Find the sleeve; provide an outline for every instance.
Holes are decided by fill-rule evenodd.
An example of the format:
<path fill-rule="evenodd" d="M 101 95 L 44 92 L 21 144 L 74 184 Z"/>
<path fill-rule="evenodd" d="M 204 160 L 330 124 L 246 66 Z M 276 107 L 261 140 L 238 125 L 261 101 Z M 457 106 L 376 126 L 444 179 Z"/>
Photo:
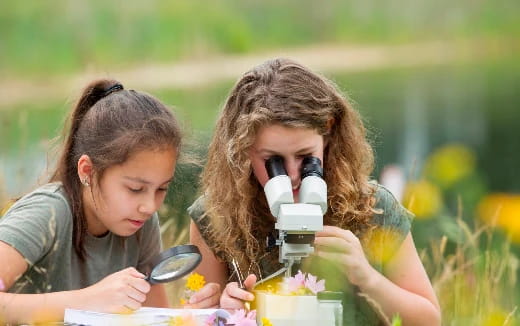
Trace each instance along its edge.
<path fill-rule="evenodd" d="M 154 257 L 161 252 L 162 246 L 161 236 L 160 231 L 159 218 L 156 212 L 153 216 L 149 221 L 148 220 L 145 224 L 143 231 L 140 235 L 140 242 L 139 259 L 137 269 L 144 271 L 151 262 Z"/>
<path fill-rule="evenodd" d="M 36 191 L 18 200 L 7 212 L 0 222 L 0 240 L 8 244 L 17 250 L 27 261 L 29 265 L 33 265 L 49 252 L 53 246 L 60 231 L 57 229 L 65 227 L 71 222 L 65 219 L 71 219 L 71 214 L 70 207 L 66 198 L 58 192 L 46 191 Z"/>
<path fill-rule="evenodd" d="M 401 241 L 404 239 L 411 229 L 411 222 L 413 221 L 414 215 L 404 207 L 400 203 L 390 191 L 382 185 L 378 185 L 376 192 L 376 207 L 380 212 L 374 215 L 374 221 L 376 224 L 388 229 L 392 229 L 400 235 Z"/>
<path fill-rule="evenodd" d="M 392 259 L 393 256 L 400 246 L 411 229 L 411 223 L 413 219 L 413 214 L 403 207 L 388 189 L 378 184 L 375 194 L 376 200 L 375 208 L 376 210 L 372 220 L 374 227 L 369 233 L 365 243 L 365 249 L 369 259 L 378 269 L 384 268 L 385 263 Z"/>
<path fill-rule="evenodd" d="M 205 200 L 204 196 L 201 196 L 195 200 L 195 201 L 187 210 L 192 220 L 198 228 L 202 237 L 210 249 L 214 252 L 216 256 L 224 261 L 226 260 L 224 252 L 220 251 L 216 251 L 214 247 L 214 243 L 211 239 L 209 235 L 209 231 L 211 227 L 210 220 L 208 216 L 205 212 Z"/>

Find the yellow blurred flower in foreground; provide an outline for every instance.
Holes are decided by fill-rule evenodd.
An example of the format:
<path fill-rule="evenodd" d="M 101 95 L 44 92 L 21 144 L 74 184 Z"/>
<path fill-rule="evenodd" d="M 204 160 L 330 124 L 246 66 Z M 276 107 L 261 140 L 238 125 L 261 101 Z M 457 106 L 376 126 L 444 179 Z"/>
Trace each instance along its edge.
<path fill-rule="evenodd" d="M 495 193 L 484 197 L 478 206 L 478 216 L 484 221 L 492 225 L 495 225 L 505 230 L 513 242 L 520 243 L 520 195 L 503 193 Z"/>
<path fill-rule="evenodd" d="M 441 192 L 437 186 L 425 180 L 415 182 L 411 182 L 406 186 L 403 198 L 403 202 L 406 208 L 415 214 L 416 217 L 421 218 L 428 218 L 439 212 L 442 204 L 442 197 Z"/>
<path fill-rule="evenodd" d="M 443 187 L 449 187 L 459 180 L 473 173 L 476 163 L 475 153 L 463 145 L 456 144 L 452 144 L 441 147 L 433 152 L 426 161 L 425 166 L 425 171 L 426 175 L 436 181 Z"/>
<path fill-rule="evenodd" d="M 363 241 L 363 246 L 370 261 L 375 262 L 380 262 L 385 263 L 389 261 L 398 248 L 401 243 L 399 233 L 393 230 L 383 229 L 373 229 L 369 234 Z"/>
<path fill-rule="evenodd" d="M 187 279 L 186 287 L 190 290 L 195 291 L 197 291 L 201 289 L 205 284 L 205 277 L 197 273 L 192 273 Z"/>
<path fill-rule="evenodd" d="M 261 318 L 262 326 L 273 326 L 272 322 L 266 317 L 263 317 Z"/>
<path fill-rule="evenodd" d="M 506 312 L 499 310 L 495 310 L 486 316 L 482 322 L 481 326 L 494 326 L 511 325 L 515 325 L 512 323 L 505 324 L 508 315 Z"/>

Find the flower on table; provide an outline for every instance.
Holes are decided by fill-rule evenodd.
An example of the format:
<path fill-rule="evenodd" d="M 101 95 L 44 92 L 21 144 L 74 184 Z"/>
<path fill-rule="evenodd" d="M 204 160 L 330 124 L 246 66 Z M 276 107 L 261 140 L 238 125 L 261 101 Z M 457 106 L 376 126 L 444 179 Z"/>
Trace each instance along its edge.
<path fill-rule="evenodd" d="M 168 326 L 198 326 L 197 321 L 193 315 L 194 314 L 188 313 L 186 313 L 180 316 L 171 317 L 168 321 Z"/>
<path fill-rule="evenodd" d="M 205 320 L 204 325 L 205 326 L 213 326 L 215 323 L 216 317 L 216 313 L 212 313 L 214 314 L 209 315 L 207 319 Z"/>
<path fill-rule="evenodd" d="M 193 273 L 188 276 L 186 280 L 186 284 L 183 297 L 180 298 L 180 304 L 183 306 L 189 303 L 189 301 L 192 295 L 199 290 L 204 286 L 206 282 L 204 276 L 200 274 L 196 273 Z"/>
<path fill-rule="evenodd" d="M 300 271 L 293 277 L 290 277 L 288 282 L 289 291 L 294 294 L 299 295 L 304 295 L 312 293 L 314 295 L 321 291 L 325 291 L 325 280 L 317 280 L 317 277 L 311 274 L 305 274 Z"/>
<path fill-rule="evenodd" d="M 245 326 L 257 326 L 256 321 L 256 310 L 254 310 L 247 312 L 243 309 L 239 309 L 241 310 L 236 310 L 227 320 L 227 321 L 226 325 Z"/>

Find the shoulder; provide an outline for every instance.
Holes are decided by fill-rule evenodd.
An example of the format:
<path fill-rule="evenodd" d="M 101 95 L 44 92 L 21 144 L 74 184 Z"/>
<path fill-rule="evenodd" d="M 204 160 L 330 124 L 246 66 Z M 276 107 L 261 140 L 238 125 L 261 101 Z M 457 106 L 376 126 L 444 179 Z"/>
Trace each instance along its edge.
<path fill-rule="evenodd" d="M 204 216 L 205 212 L 205 197 L 202 195 L 195 200 L 191 206 L 187 209 L 188 213 L 192 219 L 196 222 L 198 221 Z"/>
<path fill-rule="evenodd" d="M 30 213 L 32 218 L 39 216 L 50 218 L 60 219 L 67 215 L 71 215 L 71 208 L 61 183 L 49 183 L 38 188 L 19 199 L 6 211 L 5 216 L 6 218 L 16 215 L 21 217 L 26 216 L 26 213 Z"/>
<path fill-rule="evenodd" d="M 414 215 L 404 207 L 386 187 L 374 182 L 375 190 L 374 194 L 375 200 L 375 206 L 376 212 L 373 217 L 373 223 L 380 226 L 394 228 L 398 230 L 405 235 L 409 232 Z"/>
<path fill-rule="evenodd" d="M 205 199 L 204 195 L 199 196 L 194 202 L 187 210 L 192 220 L 197 226 L 203 236 L 207 230 L 209 226 L 209 220 L 207 217 L 205 205 Z"/>
<path fill-rule="evenodd" d="M 54 244 L 56 239 L 64 236 L 71 231 L 72 223 L 72 215 L 70 206 L 60 183 L 52 183 L 40 187 L 20 199 L 9 208 L 4 216 L 0 221 L 0 240 L 4 241 L 16 249 L 32 264 L 43 255 L 47 253 Z"/>

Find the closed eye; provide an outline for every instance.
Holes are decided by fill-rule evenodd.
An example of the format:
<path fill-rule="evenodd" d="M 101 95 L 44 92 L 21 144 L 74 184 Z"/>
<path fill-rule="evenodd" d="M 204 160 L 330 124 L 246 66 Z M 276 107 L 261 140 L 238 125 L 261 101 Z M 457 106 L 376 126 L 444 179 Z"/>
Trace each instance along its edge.
<path fill-rule="evenodd" d="M 131 192 L 136 193 L 138 193 L 142 191 L 144 189 L 142 188 L 128 188 Z"/>

